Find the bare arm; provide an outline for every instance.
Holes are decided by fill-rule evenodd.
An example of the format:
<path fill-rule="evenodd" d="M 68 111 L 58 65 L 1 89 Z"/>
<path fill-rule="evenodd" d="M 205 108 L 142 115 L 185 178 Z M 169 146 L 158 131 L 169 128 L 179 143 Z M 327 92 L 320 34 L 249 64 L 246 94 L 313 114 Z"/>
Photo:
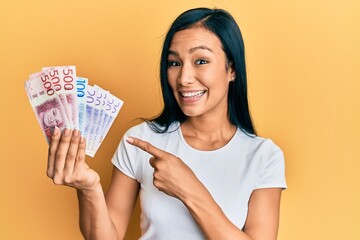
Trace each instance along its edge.
<path fill-rule="evenodd" d="M 244 229 L 245 232 L 254 239 L 274 240 L 278 238 L 277 237 L 279 222 L 280 203 L 281 197 L 282 189 L 278 188 L 269 188 L 265 189 L 260 189 L 254 190 L 250 198 L 248 214 Z"/>
<path fill-rule="evenodd" d="M 139 185 L 137 181 L 128 177 L 114 167 L 113 172 L 112 179 L 108 190 L 104 197 L 101 186 L 99 186 L 92 191 L 78 191 L 79 206 L 80 212 L 80 227 L 85 238 L 88 239 L 123 239 L 125 235 L 136 201 L 138 194 Z"/>
<path fill-rule="evenodd" d="M 111 219 L 112 219 L 117 232 L 118 239 L 123 239 L 126 233 L 127 228 L 136 203 L 140 186 L 137 181 L 127 176 L 115 167 L 114 166 L 113 171 L 112 179 L 108 190 L 106 194 L 106 199 L 107 205 Z"/>
<path fill-rule="evenodd" d="M 187 196 L 183 201 L 196 221 L 203 231 L 209 240 L 213 239 L 250 240 L 276 240 L 278 228 L 281 189 L 276 188 L 272 189 L 260 189 L 254 191 L 250 199 L 247 219 L 243 232 L 238 228 L 228 219 L 214 200 L 205 188 L 200 186 L 198 190 L 194 190 L 192 194 Z"/>
<path fill-rule="evenodd" d="M 55 128 L 49 149 L 47 175 L 58 185 L 64 185 L 72 187 L 77 190 L 80 214 L 80 228 L 83 235 L 87 240 L 100 239 L 122 239 L 125 234 L 128 222 L 137 197 L 138 189 L 138 183 L 116 170 L 112 178 L 106 201 L 101 185 L 99 176 L 96 172 L 89 168 L 85 161 L 85 139 L 81 137 L 78 130 L 73 130 L 66 129 L 62 135 L 59 129 Z M 115 216 L 118 212 L 112 213 L 113 209 L 129 209 L 123 212 L 119 216 Z M 123 200 L 115 203 L 117 199 Z M 120 205 L 115 208 L 114 205 Z M 115 187 L 118 190 L 114 191 Z"/>
<path fill-rule="evenodd" d="M 116 229 L 110 217 L 109 211 L 108 211 L 103 191 L 100 182 L 94 189 L 90 190 L 77 190 L 79 209 L 79 219 L 80 229 L 84 238 L 88 240 L 103 239 L 118 239 Z"/>

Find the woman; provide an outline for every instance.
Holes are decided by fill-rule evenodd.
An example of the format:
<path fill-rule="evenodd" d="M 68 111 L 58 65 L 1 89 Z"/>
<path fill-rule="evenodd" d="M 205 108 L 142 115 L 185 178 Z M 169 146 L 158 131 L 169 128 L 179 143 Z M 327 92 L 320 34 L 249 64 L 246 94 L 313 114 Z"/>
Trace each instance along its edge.
<path fill-rule="evenodd" d="M 141 221 L 142 239 L 252 239 L 257 240 L 276 239 L 279 219 L 280 198 L 282 189 L 286 188 L 283 155 L 280 149 L 270 140 L 256 136 L 248 108 L 244 51 L 241 33 L 234 19 L 224 10 L 199 8 L 186 11 L 175 20 L 165 38 L 161 59 L 161 84 L 165 107 L 159 117 L 136 126 L 126 132 L 112 160 L 114 167 L 111 183 L 105 197 L 102 190 L 98 174 L 88 167 L 84 160 L 85 141 L 76 130 L 65 129 L 62 135 L 59 130 L 55 129 L 49 151 L 48 166 L 48 175 L 57 184 L 69 185 L 77 189 L 80 212 L 80 228 L 86 239 L 123 239 L 139 192 L 142 210 Z"/>

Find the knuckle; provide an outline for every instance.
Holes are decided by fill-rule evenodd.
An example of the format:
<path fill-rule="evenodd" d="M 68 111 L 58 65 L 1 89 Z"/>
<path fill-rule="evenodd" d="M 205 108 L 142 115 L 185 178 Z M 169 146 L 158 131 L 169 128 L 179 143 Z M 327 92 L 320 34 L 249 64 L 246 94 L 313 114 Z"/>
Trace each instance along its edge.
<path fill-rule="evenodd" d="M 61 151 L 57 151 L 55 154 L 56 159 L 61 159 L 65 156 L 64 155 Z"/>
<path fill-rule="evenodd" d="M 67 158 L 70 160 L 72 160 L 76 158 L 76 154 L 75 154 L 72 152 L 68 152 L 67 154 Z"/>
<path fill-rule="evenodd" d="M 78 150 L 85 150 L 86 148 L 86 142 L 84 139 L 84 142 L 80 143 L 82 142 L 79 143 Z"/>
<path fill-rule="evenodd" d="M 158 171 L 154 171 L 153 176 L 154 181 L 159 179 L 159 172 Z"/>
<path fill-rule="evenodd" d="M 62 178 L 63 174 L 63 172 L 61 168 L 59 167 L 55 167 L 53 175 L 54 178 L 58 177 L 56 178 Z"/>
<path fill-rule="evenodd" d="M 160 181 L 158 180 L 153 180 L 153 184 L 158 190 L 162 191 L 163 189 L 163 188 Z"/>
<path fill-rule="evenodd" d="M 72 137 L 70 142 L 73 144 L 78 144 L 79 142 L 79 138 L 75 136 Z"/>
<path fill-rule="evenodd" d="M 81 162 L 79 161 L 84 161 L 85 158 L 83 154 L 78 154 L 76 157 L 76 161 Z"/>
<path fill-rule="evenodd" d="M 54 149 L 51 145 L 48 149 L 48 156 L 54 156 L 56 153 L 56 149 Z"/>
<path fill-rule="evenodd" d="M 59 135 L 52 135 L 50 141 L 51 139 L 51 144 L 49 145 L 54 145 L 52 144 L 57 143 L 60 137 Z"/>
<path fill-rule="evenodd" d="M 73 181 L 72 176 L 68 175 L 64 177 L 64 183 L 67 184 L 71 184 Z"/>
<path fill-rule="evenodd" d="M 81 178 L 77 177 L 78 178 L 74 179 L 73 183 L 74 181 L 74 185 L 79 186 L 81 185 L 83 181 L 82 182 Z"/>
<path fill-rule="evenodd" d="M 151 145 L 148 143 L 147 142 L 144 146 L 145 151 L 150 151 L 151 149 Z"/>
<path fill-rule="evenodd" d="M 71 138 L 71 134 L 67 134 L 69 135 L 62 135 L 61 140 L 60 138 L 60 143 L 68 143 L 69 142 Z"/>
<path fill-rule="evenodd" d="M 52 178 L 53 178 L 53 174 L 52 171 L 48 170 L 46 172 L 47 177 Z"/>
<path fill-rule="evenodd" d="M 63 184 L 63 180 L 60 176 L 56 175 L 53 177 L 53 183 L 56 185 L 62 185 Z"/>

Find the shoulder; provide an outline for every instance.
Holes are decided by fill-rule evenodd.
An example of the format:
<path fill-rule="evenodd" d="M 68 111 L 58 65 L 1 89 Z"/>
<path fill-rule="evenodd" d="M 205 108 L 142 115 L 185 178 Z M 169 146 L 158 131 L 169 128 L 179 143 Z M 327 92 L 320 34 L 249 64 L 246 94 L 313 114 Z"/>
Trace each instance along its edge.
<path fill-rule="evenodd" d="M 237 134 L 238 134 L 238 138 L 240 139 L 239 144 L 241 144 L 246 147 L 248 155 L 249 154 L 258 155 L 263 156 L 267 156 L 265 157 L 270 158 L 275 157 L 279 155 L 283 155 L 283 153 L 281 149 L 272 139 L 254 135 L 244 133 L 243 131 L 239 130 Z"/>
<path fill-rule="evenodd" d="M 250 136 L 245 134 L 241 132 L 240 136 L 241 140 L 240 142 L 244 147 L 244 152 L 247 166 L 250 170 L 247 172 L 252 172 L 252 176 L 256 178 L 255 184 L 253 187 L 254 189 L 265 188 L 269 188 L 273 187 L 286 189 L 285 172 L 285 161 L 283 152 L 279 146 L 271 139 L 259 136 Z"/>

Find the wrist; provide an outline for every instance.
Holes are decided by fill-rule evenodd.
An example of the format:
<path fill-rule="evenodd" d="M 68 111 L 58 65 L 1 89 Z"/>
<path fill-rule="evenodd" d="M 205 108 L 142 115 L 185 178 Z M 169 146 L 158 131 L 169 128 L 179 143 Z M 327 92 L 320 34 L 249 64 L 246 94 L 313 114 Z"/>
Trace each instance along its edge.
<path fill-rule="evenodd" d="M 100 181 L 99 181 L 92 186 L 88 188 L 78 189 L 77 187 L 77 194 L 80 196 L 87 197 L 91 197 L 96 196 L 100 193 L 102 194 L 103 192 L 102 187 Z"/>
<path fill-rule="evenodd" d="M 199 181 L 197 181 L 197 183 L 192 185 L 191 187 L 182 192 L 180 199 L 189 209 L 193 209 L 199 206 L 202 206 L 210 198 L 211 200 L 212 196 L 211 195 L 204 185 Z"/>

